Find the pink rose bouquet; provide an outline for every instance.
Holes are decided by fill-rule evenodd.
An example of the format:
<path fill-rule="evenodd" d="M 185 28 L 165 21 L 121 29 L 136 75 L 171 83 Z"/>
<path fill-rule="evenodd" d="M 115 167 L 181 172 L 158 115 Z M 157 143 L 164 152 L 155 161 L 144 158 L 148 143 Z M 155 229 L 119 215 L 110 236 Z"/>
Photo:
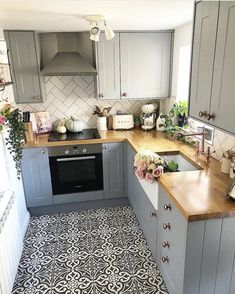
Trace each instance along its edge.
<path fill-rule="evenodd" d="M 152 183 L 163 173 L 164 169 L 163 167 L 164 163 L 164 158 L 161 157 L 155 153 L 150 151 L 143 151 L 136 154 L 134 162 L 134 166 L 136 167 L 135 175 L 140 179 L 145 179 L 147 182 Z"/>

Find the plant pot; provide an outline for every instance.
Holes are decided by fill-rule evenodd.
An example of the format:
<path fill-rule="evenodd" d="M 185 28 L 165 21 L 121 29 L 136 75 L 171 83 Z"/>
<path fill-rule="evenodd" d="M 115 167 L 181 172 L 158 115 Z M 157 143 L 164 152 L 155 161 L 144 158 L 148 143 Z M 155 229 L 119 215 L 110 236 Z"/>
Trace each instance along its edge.
<path fill-rule="evenodd" d="M 106 117 L 98 117 L 97 120 L 97 129 L 100 131 L 106 131 L 107 129 L 107 121 Z"/>
<path fill-rule="evenodd" d="M 178 125 L 179 127 L 183 127 L 184 126 L 186 117 L 184 113 L 184 115 L 179 114 L 178 117 Z"/>

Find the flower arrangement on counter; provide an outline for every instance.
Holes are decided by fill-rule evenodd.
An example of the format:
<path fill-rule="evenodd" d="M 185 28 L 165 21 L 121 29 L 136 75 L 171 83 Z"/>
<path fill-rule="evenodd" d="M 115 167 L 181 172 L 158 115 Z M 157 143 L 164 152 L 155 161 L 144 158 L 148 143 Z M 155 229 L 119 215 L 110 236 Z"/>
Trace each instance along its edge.
<path fill-rule="evenodd" d="M 178 164 L 173 161 L 171 161 L 167 162 L 164 158 L 160 156 L 156 153 L 149 151 L 145 150 L 147 151 L 142 151 L 136 154 L 134 159 L 135 175 L 140 179 L 145 179 L 147 182 L 152 183 L 158 178 L 165 172 L 178 172 Z"/>
<path fill-rule="evenodd" d="M 3 100 L 1 101 L 0 102 L 0 131 L 1 131 L 5 128 L 7 129 L 8 135 L 5 140 L 6 140 L 6 144 L 11 155 L 12 155 L 13 159 L 14 160 L 18 178 L 20 177 L 21 168 L 22 150 L 22 143 L 24 139 L 24 133 L 25 129 L 24 125 L 21 111 L 17 108 L 7 102 L 7 100 Z"/>

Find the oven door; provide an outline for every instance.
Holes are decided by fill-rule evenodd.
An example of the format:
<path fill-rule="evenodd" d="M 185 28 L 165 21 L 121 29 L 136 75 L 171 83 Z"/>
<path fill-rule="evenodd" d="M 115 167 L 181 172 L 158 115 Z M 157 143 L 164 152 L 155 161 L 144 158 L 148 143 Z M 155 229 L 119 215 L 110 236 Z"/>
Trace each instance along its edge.
<path fill-rule="evenodd" d="M 57 156 L 51 156 L 49 157 L 52 185 L 53 195 L 65 194 L 81 192 L 90 191 L 103 190 L 103 176 L 102 157 L 102 153 L 96 153 L 94 154 L 85 155 Z"/>

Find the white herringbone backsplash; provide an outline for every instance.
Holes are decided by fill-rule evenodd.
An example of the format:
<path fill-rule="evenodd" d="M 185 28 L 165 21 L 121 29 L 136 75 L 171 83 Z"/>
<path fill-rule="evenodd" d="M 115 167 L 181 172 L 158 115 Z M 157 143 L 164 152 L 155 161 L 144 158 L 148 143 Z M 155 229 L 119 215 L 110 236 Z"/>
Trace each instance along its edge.
<path fill-rule="evenodd" d="M 21 104 L 19 107 L 26 111 L 49 111 L 52 121 L 66 117 L 69 117 L 75 113 L 84 123 L 86 128 L 91 128 L 95 127 L 97 118 L 92 115 L 94 105 L 98 105 L 102 107 L 112 106 L 111 114 L 115 114 L 118 109 L 128 113 L 135 114 L 139 112 L 142 104 L 148 102 L 145 100 L 98 100 L 95 97 L 95 91 L 94 78 L 90 76 L 76 76 L 72 77 L 68 76 L 54 76 L 45 78 L 46 93 L 47 93 L 45 101 L 43 103 L 31 104 Z M 215 130 L 214 139 L 212 149 L 216 152 L 212 155 L 217 159 L 221 159 L 223 152 L 229 149 L 235 149 L 235 137 L 227 134 L 219 130 Z M 167 113 L 167 109 L 162 101 L 161 109 Z M 166 102 L 167 105 L 172 99 Z"/>
<path fill-rule="evenodd" d="M 92 115 L 94 104 L 103 108 L 104 107 L 112 106 L 111 114 L 114 114 L 118 110 L 132 114 L 135 114 L 139 112 L 142 104 L 148 102 L 145 100 L 142 101 L 138 100 L 97 100 L 95 97 L 95 92 L 94 77 L 90 76 L 54 76 L 45 78 L 46 94 L 46 98 L 43 103 L 31 104 L 21 104 L 19 107 L 25 111 L 30 111 L 34 112 L 39 111 L 48 111 L 50 114 L 52 122 L 58 119 L 70 117 L 72 115 L 76 114 L 84 123 L 86 128 L 92 128 L 96 126 L 97 117 Z"/>

